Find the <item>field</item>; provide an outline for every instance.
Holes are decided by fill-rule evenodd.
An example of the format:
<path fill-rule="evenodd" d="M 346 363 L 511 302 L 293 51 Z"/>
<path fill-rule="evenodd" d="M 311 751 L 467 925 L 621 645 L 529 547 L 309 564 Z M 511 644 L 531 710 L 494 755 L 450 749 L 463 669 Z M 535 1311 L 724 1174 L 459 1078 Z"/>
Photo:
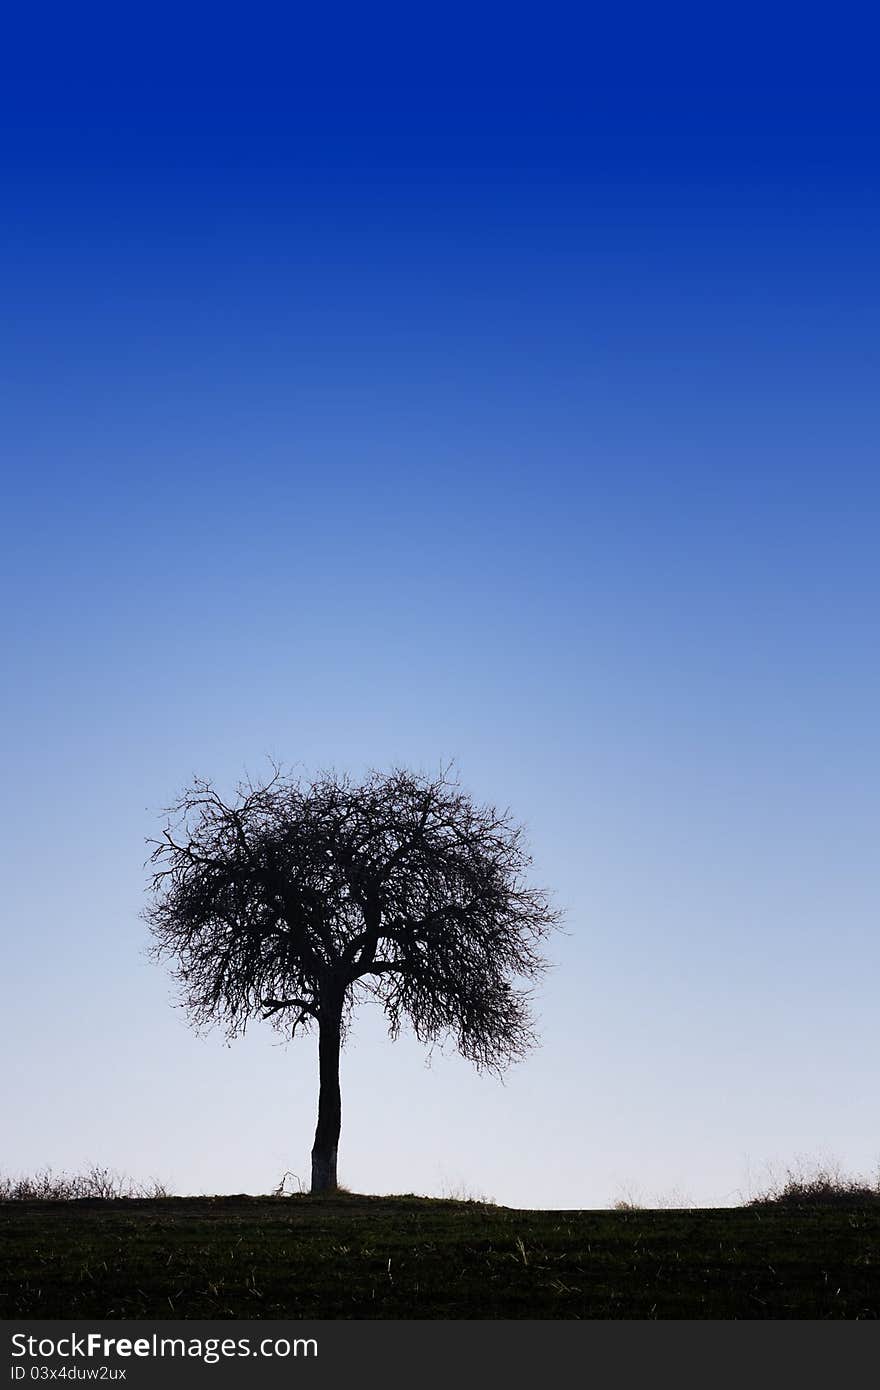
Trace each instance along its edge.
<path fill-rule="evenodd" d="M 0 1316 L 49 1318 L 560 1318 L 874 1318 L 880 1315 L 880 1208 L 855 1205 L 825 1209 L 747 1208 L 682 1211 L 519 1211 L 483 1204 L 406 1197 L 216 1198 L 1 1203 L 0 1208 Z"/>

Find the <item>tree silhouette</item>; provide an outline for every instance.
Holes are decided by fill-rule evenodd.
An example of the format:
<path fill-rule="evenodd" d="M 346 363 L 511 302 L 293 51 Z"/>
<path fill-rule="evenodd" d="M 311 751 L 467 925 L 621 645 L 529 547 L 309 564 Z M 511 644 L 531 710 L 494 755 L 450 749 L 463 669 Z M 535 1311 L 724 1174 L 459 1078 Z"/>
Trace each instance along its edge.
<path fill-rule="evenodd" d="M 339 1059 L 352 1009 L 360 998 L 373 995 L 384 1008 L 393 1037 L 406 1019 L 420 1041 L 431 1043 L 451 1035 L 462 1054 L 479 1068 L 498 1073 L 534 1043 L 527 988 L 546 967 L 539 945 L 559 919 L 544 892 L 524 882 L 530 859 L 523 847 L 523 829 L 493 807 L 476 806 L 446 770 L 434 778 L 398 769 L 386 774 L 373 773 L 360 784 L 331 772 L 305 783 L 275 769 L 270 781 L 240 784 L 231 803 L 222 799 L 211 782 L 196 779 L 172 808 L 161 840 L 153 840 L 151 901 L 144 914 L 153 936 L 153 958 L 172 961 L 183 1004 L 196 1027 L 220 1023 L 230 1038 L 241 1034 L 254 1017 L 270 1018 L 282 1033 L 317 1027 L 320 1085 L 311 1179 L 312 1193 L 334 1191 L 341 1118 Z"/>

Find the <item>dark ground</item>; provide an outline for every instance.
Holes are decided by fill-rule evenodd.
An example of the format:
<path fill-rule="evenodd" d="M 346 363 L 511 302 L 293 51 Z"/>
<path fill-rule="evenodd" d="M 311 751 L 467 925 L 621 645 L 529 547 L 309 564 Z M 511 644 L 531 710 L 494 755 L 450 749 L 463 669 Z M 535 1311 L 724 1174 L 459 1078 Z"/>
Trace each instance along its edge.
<path fill-rule="evenodd" d="M 495 1206 L 408 1197 L 257 1198 L 233 1196 L 220 1198 L 0 1203 L 0 1317 L 132 1318 L 874 1318 L 880 1315 L 880 1207 L 710 1209 L 689 1211 L 518 1211 Z"/>

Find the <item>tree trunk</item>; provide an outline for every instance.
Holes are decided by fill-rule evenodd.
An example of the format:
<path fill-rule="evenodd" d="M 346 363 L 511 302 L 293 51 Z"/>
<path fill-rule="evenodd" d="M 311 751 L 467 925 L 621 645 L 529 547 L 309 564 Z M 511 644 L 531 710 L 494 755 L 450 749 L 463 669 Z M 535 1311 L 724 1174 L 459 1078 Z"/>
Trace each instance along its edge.
<path fill-rule="evenodd" d="M 337 1187 L 337 1153 L 341 1124 L 341 1099 L 339 1073 L 341 1014 L 322 1015 L 319 1021 L 319 1095 L 318 1118 L 312 1153 L 311 1194 L 334 1192 Z"/>

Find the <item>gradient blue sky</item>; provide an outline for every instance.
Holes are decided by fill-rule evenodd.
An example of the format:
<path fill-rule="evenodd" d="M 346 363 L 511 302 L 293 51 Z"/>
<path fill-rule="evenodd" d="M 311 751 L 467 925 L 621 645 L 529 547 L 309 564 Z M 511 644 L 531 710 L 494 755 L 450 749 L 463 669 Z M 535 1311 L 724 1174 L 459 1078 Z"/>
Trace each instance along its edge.
<path fill-rule="evenodd" d="M 156 85 L 140 80 L 8 88 L 2 157 L 4 710 L 5 973 L 2 1167 L 9 1172 L 101 1162 L 190 1191 L 268 1191 L 286 1169 L 305 1175 L 317 1097 L 314 1040 L 283 1046 L 265 1025 L 234 1046 L 189 1032 L 161 972 L 143 958 L 144 839 L 194 772 L 226 788 L 273 757 L 309 768 L 436 767 L 451 757 L 476 798 L 509 805 L 529 828 L 536 873 L 568 915 L 538 1002 L 543 1046 L 500 1085 L 446 1052 L 426 1060 L 415 1041 L 386 1042 L 380 1017 L 362 1013 L 344 1061 L 341 1178 L 357 1191 L 479 1192 L 516 1206 L 599 1207 L 624 1194 L 733 1202 L 772 1165 L 831 1154 L 856 1172 L 876 1168 L 878 934 L 878 256 L 877 105 L 857 88 L 661 84 L 580 91 L 571 85 L 325 85 Z"/>

